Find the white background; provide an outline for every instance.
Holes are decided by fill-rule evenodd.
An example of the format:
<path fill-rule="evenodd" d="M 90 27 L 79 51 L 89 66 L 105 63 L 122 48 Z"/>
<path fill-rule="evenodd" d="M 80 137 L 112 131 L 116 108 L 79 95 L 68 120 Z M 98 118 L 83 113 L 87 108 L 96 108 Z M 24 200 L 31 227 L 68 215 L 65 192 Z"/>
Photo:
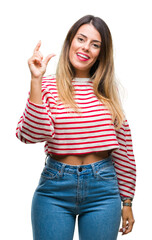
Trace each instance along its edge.
<path fill-rule="evenodd" d="M 81 17 L 87 14 L 91 14 L 101 17 L 108 25 L 111 31 L 113 37 L 115 66 L 117 76 L 123 87 L 123 91 L 121 90 L 122 99 L 127 118 L 131 128 L 137 167 L 137 184 L 135 197 L 133 203 L 133 209 L 135 221 L 134 228 L 130 234 L 123 236 L 119 233 L 118 239 L 130 240 L 141 239 L 150 239 L 151 233 L 151 216 L 152 212 L 151 201 L 151 185 L 152 181 L 151 174 L 152 163 L 151 150 L 152 123 L 151 98 L 151 70 L 152 42 L 151 25 L 152 19 L 150 1 L 130 0 L 126 1 L 118 0 L 107 0 L 103 1 L 83 0 L 71 1 L 31 0 L 21 1 L 17 0 L 11 1 L 6 0 L 0 7 L 0 21 L 1 25 L 0 50 L 0 63 L 1 91 L 0 96 L 1 108 L 0 127 L 1 131 L 0 184 L 0 209 L 1 227 L 0 236 L 1 239 L 32 240 L 32 232 L 30 218 L 31 202 L 34 191 L 37 185 L 44 162 L 45 157 L 43 149 L 43 143 L 39 143 L 34 145 L 26 145 L 18 140 L 15 136 L 15 131 L 18 121 L 24 110 L 30 86 L 30 74 L 27 63 L 28 58 L 31 57 L 34 47 L 40 39 L 42 42 L 41 50 L 44 56 L 54 52 L 58 55 L 51 60 L 48 66 L 46 74 L 50 74 L 54 73 L 62 45 L 67 32 L 73 23 Z M 78 239 L 77 224 L 76 224 L 74 240 Z"/>

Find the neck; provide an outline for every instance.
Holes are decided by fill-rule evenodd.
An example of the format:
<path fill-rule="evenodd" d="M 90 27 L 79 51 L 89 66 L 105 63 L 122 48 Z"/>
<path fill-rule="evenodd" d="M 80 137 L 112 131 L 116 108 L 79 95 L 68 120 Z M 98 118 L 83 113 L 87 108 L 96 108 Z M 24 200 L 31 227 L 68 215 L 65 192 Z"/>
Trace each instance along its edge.
<path fill-rule="evenodd" d="M 89 72 L 84 71 L 86 72 L 80 71 L 76 71 L 75 78 L 90 78 L 90 76 Z"/>

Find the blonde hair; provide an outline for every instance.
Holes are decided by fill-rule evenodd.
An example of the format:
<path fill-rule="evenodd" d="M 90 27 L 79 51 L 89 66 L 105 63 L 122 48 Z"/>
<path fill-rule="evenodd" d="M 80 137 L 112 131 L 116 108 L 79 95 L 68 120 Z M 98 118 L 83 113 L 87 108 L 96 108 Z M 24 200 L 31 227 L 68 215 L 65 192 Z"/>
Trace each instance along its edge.
<path fill-rule="evenodd" d="M 90 71 L 90 77 L 93 81 L 93 87 L 94 93 L 98 99 L 100 101 L 105 104 L 108 108 L 112 116 L 112 120 L 116 129 L 120 128 L 122 124 L 124 119 L 124 115 L 119 95 L 118 88 L 115 77 L 114 70 L 113 52 L 112 39 L 110 31 L 108 27 L 105 22 L 101 19 L 97 17 L 91 15 L 87 15 L 77 21 L 70 29 L 67 35 L 63 45 L 56 72 L 56 77 L 57 89 L 59 98 L 59 102 L 61 101 L 67 109 L 67 111 L 72 112 L 80 113 L 79 109 L 74 99 L 74 89 L 72 84 L 72 80 L 75 76 L 75 72 L 73 67 L 69 59 L 69 50 L 73 39 L 76 33 L 80 26 L 84 24 L 91 24 L 97 29 L 101 36 L 102 41 L 101 50 L 98 59 L 92 67 Z"/>

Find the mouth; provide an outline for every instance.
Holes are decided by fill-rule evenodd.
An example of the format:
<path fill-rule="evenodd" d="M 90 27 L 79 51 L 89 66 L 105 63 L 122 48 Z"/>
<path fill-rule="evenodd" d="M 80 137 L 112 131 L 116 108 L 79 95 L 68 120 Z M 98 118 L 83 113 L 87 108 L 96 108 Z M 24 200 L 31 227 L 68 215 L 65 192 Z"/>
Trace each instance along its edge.
<path fill-rule="evenodd" d="M 87 55 L 83 53 L 78 52 L 77 54 L 76 52 L 76 54 L 79 59 L 79 60 L 84 61 L 86 61 L 90 59 L 91 58 Z"/>

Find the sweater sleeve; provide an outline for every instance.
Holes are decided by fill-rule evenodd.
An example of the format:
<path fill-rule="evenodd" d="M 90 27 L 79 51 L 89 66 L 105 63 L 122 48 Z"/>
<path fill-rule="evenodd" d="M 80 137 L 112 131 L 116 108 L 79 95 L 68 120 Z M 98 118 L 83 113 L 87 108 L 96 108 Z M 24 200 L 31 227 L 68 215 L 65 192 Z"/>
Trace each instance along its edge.
<path fill-rule="evenodd" d="M 117 138 L 119 145 L 119 149 L 113 151 L 112 153 L 112 157 L 115 169 L 117 176 L 120 193 L 120 196 L 122 201 L 126 199 L 133 199 L 135 191 L 136 181 L 136 165 L 133 150 L 133 146 L 132 142 L 131 131 L 128 123 L 126 119 L 125 119 L 120 129 L 116 131 Z"/>
<path fill-rule="evenodd" d="M 46 141 L 54 137 L 54 123 L 51 112 L 51 106 L 50 102 L 53 97 L 50 91 L 43 87 L 42 90 L 42 99 L 43 103 L 44 104 L 40 105 L 30 102 L 29 98 L 28 98 L 26 106 L 22 116 L 21 117 L 18 123 L 16 130 L 16 137 L 21 141 L 25 143 L 34 143 Z"/>

